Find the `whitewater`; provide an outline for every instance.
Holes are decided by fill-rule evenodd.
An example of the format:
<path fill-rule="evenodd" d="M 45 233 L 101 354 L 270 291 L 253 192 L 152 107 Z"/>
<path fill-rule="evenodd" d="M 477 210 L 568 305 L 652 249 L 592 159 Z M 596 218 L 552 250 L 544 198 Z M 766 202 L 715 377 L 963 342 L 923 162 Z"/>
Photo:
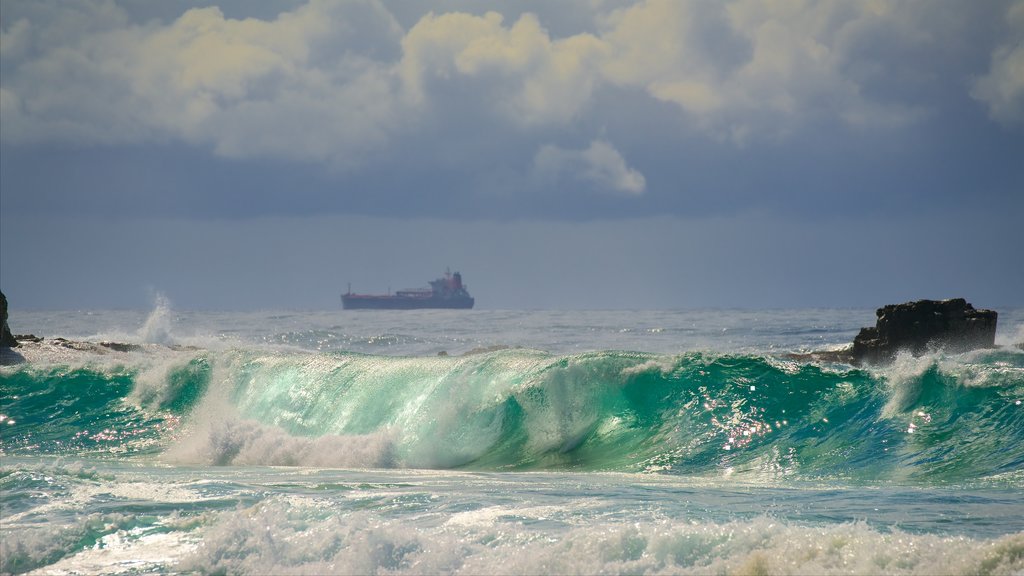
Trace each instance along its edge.
<path fill-rule="evenodd" d="M 12 330 L 46 337 L 17 349 L 26 362 L 0 368 L 0 574 L 1024 574 L 1024 349 L 1024 309 L 1000 309 L 996 349 L 957 354 L 900 355 L 890 367 L 860 367 L 800 357 L 800 353 L 841 348 L 876 317 L 866 309 L 625 311 L 437 311 L 197 312 L 174 310 L 163 298 L 149 311 L 11 311 Z"/>

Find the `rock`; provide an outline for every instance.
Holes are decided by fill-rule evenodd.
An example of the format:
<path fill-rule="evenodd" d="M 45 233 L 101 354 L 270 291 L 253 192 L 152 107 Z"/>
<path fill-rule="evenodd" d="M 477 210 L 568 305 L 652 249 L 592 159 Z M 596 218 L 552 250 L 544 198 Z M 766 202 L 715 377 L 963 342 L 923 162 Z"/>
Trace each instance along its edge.
<path fill-rule="evenodd" d="M 0 366 L 17 365 L 25 362 L 25 357 L 20 353 L 12 348 L 4 347 L 0 347 Z"/>
<path fill-rule="evenodd" d="M 854 340 L 851 355 L 854 363 L 884 363 L 892 361 L 900 350 L 905 350 L 917 356 L 932 350 L 943 350 L 956 353 L 981 348 L 994 348 L 997 318 L 996 311 L 976 309 L 962 298 L 941 301 L 923 300 L 886 306 L 877 310 L 876 326 L 863 328 Z"/>
<path fill-rule="evenodd" d="M 18 342 L 12 334 L 8 325 L 8 304 L 6 298 L 0 290 L 0 326 L 0 347 L 4 347 L 9 348 L 18 346 Z"/>
<path fill-rule="evenodd" d="M 131 352 L 143 350 L 143 346 L 138 344 L 122 343 L 106 341 L 100 341 L 99 345 L 108 349 L 120 352 Z"/>

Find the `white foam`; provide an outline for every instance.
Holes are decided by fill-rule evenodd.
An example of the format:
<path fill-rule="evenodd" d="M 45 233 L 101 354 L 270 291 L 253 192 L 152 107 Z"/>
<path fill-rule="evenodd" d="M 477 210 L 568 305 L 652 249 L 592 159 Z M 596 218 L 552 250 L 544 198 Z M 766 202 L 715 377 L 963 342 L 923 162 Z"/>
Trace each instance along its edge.
<path fill-rule="evenodd" d="M 69 525 L 40 525 L 31 523 L 5 534 L 0 549 L 0 571 L 7 573 L 32 569 L 31 574 L 63 575 L 82 574 L 132 574 L 161 572 L 172 566 L 195 548 L 196 536 L 188 531 L 199 525 L 193 520 L 182 522 L 176 513 L 151 526 L 136 526 L 139 518 L 130 514 L 90 514 L 77 516 L 75 522 Z M 94 546 L 82 548 L 80 543 L 96 537 L 97 541 Z"/>
<path fill-rule="evenodd" d="M 219 422 L 193 430 L 193 434 L 165 454 L 165 460 L 177 464 L 242 466 L 247 465 L 326 467 L 333 468 L 387 468 L 395 466 L 393 434 L 389 431 L 363 435 L 326 435 L 314 437 L 301 437 L 290 435 L 283 429 L 229 416 Z"/>
<path fill-rule="evenodd" d="M 163 349 L 156 354 L 152 354 L 145 358 L 144 364 L 134 379 L 134 388 L 127 399 L 136 405 L 157 408 L 163 407 L 175 399 L 180 392 L 178 388 L 180 384 L 173 381 L 172 376 L 176 371 L 189 368 L 189 363 L 196 358 L 195 353 L 190 351 L 175 352 L 168 349 Z"/>
<path fill-rule="evenodd" d="M 907 351 L 901 351 L 891 365 L 880 370 L 885 377 L 889 385 L 890 396 L 882 411 L 882 417 L 891 418 L 904 412 L 916 403 L 922 391 L 922 378 L 927 371 L 935 366 L 938 359 L 937 355 L 926 355 L 915 357 Z"/>
<path fill-rule="evenodd" d="M 158 573 L 177 563 L 179 558 L 191 552 L 197 545 L 193 538 L 184 533 L 148 533 L 144 530 L 133 529 L 131 530 L 118 530 L 102 537 L 96 545 L 69 556 L 38 571 L 47 575 L 118 574 Z"/>
<path fill-rule="evenodd" d="M 516 507 L 502 506 L 490 506 L 483 508 L 455 513 L 448 517 L 445 523 L 446 526 L 495 526 L 501 519 L 510 517 L 523 518 L 528 518 L 533 521 L 542 521 L 565 510 L 561 507 L 551 506 Z"/>
<path fill-rule="evenodd" d="M 905 351 L 899 353 L 893 363 L 889 366 L 875 369 L 876 374 L 886 379 L 889 389 L 889 399 L 881 412 L 883 417 L 890 418 L 903 413 L 915 405 L 921 396 L 923 377 L 929 370 L 936 369 L 942 374 L 948 376 L 948 381 L 958 386 L 968 388 L 988 388 L 1005 386 L 1009 383 L 1019 382 L 1024 369 L 1006 362 L 994 362 L 986 358 L 993 352 L 987 348 L 956 354 L 949 354 L 942 352 L 933 352 L 916 357 Z"/>
<path fill-rule="evenodd" d="M 206 573 L 553 574 L 633 573 L 638 574 L 1014 574 L 1024 570 L 1024 559 L 1019 552 L 1024 543 L 1024 533 L 1013 534 L 990 540 L 877 530 L 861 522 L 824 526 L 800 526 L 765 517 L 721 523 L 656 518 L 643 522 L 596 519 L 585 524 L 539 528 L 516 519 L 516 509 L 499 506 L 452 515 L 442 524 L 396 521 L 366 511 L 340 515 L 297 507 L 286 502 L 270 501 L 249 508 L 224 513 L 202 535 L 202 543 L 175 568 Z"/>
<path fill-rule="evenodd" d="M 668 376 L 674 371 L 679 357 L 663 357 L 658 359 L 652 359 L 636 365 L 624 368 L 621 372 L 622 376 L 627 377 L 649 373 L 656 374 L 663 376 Z"/>

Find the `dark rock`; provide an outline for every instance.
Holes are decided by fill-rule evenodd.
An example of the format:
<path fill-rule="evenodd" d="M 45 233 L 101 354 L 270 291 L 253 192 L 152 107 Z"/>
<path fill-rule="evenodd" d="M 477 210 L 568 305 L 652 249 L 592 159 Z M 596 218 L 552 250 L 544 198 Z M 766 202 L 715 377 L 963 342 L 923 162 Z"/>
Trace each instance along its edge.
<path fill-rule="evenodd" d="M 60 337 L 56 337 L 47 341 L 53 346 L 90 353 L 105 354 L 111 351 L 123 353 L 141 351 L 145 349 L 144 345 L 138 344 L 113 342 L 109 341 L 92 342 L 71 340 Z M 175 346 L 169 348 L 179 350 L 185 350 L 196 349 L 193 347 L 179 347 Z"/>
<path fill-rule="evenodd" d="M 99 345 L 112 350 L 120 352 L 130 352 L 142 350 L 143 346 L 138 344 L 122 343 L 105 341 L 101 341 Z"/>
<path fill-rule="evenodd" d="M 8 325 L 8 304 L 6 298 L 0 290 L 0 326 L 0 347 L 5 347 L 9 348 L 18 346 L 18 342 L 12 334 Z"/>
<path fill-rule="evenodd" d="M 8 347 L 0 347 L 0 366 L 17 365 L 25 362 L 25 357 L 17 351 Z"/>
<path fill-rule="evenodd" d="M 892 361 L 900 350 L 905 350 L 917 356 L 933 350 L 943 350 L 956 353 L 981 348 L 994 348 L 997 317 L 996 311 L 976 309 L 962 298 L 941 301 L 922 300 L 895 305 L 888 305 L 877 310 L 877 326 L 863 328 L 854 340 L 851 355 L 854 363 L 884 363 Z"/>
<path fill-rule="evenodd" d="M 97 345 L 91 343 L 69 340 L 62 337 L 58 337 L 48 340 L 52 345 L 73 350 L 86 351 L 91 351 L 96 349 Z"/>

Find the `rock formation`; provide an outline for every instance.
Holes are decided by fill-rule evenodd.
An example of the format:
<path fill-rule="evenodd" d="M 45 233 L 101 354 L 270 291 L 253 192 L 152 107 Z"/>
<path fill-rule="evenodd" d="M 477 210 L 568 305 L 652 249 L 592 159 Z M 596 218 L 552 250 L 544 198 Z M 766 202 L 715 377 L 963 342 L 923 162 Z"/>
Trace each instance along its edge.
<path fill-rule="evenodd" d="M 886 306 L 877 310 L 877 326 L 863 328 L 854 340 L 850 353 L 854 363 L 883 363 L 891 361 L 899 351 L 905 350 L 917 356 L 931 350 L 941 349 L 950 352 L 962 352 L 975 349 L 995 347 L 997 316 L 996 311 L 976 309 L 962 298 L 941 301 L 923 300 Z"/>
<path fill-rule="evenodd" d="M 8 304 L 6 298 L 0 290 L 0 324 L 3 324 L 0 328 L 0 347 L 18 347 L 18 342 L 17 341 L 10 331 L 8 324 Z"/>

